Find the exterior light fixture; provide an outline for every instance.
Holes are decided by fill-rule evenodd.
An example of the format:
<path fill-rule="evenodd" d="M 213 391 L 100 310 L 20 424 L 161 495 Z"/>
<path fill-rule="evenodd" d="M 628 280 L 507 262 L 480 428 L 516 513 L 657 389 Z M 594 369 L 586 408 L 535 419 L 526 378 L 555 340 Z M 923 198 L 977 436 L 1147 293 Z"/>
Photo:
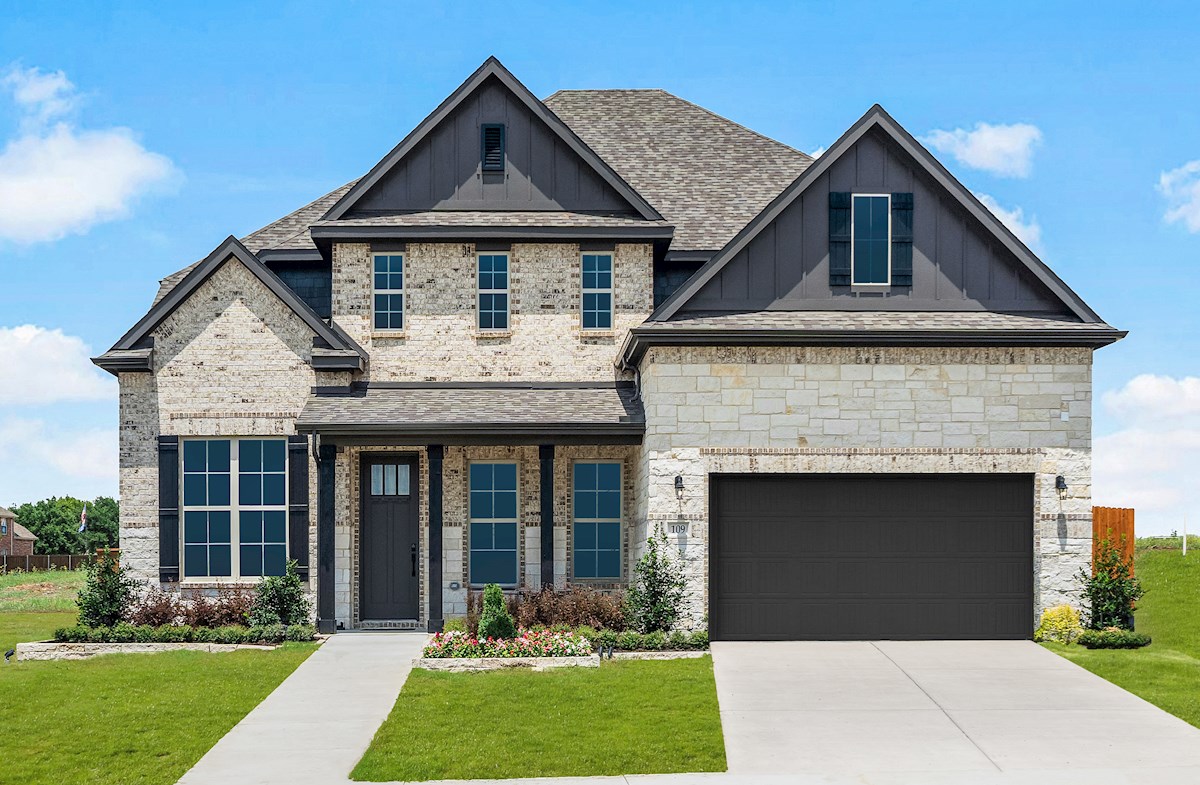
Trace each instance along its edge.
<path fill-rule="evenodd" d="M 674 486 L 677 499 L 682 502 L 684 490 L 683 476 L 677 475 L 674 481 Z"/>
<path fill-rule="evenodd" d="M 1067 495 L 1067 489 L 1068 487 L 1064 476 L 1058 475 L 1055 479 L 1055 487 L 1058 493 L 1060 500 L 1065 499 Z"/>

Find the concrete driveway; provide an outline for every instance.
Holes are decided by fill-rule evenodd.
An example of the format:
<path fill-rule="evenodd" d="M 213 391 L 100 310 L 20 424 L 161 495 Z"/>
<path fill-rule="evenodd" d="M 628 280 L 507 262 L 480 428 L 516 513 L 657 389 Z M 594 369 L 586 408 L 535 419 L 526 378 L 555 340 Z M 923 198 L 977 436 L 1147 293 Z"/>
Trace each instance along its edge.
<path fill-rule="evenodd" d="M 966 642 L 829 642 L 713 643 L 713 655 L 730 775 L 801 775 L 833 782 L 1033 782 L 1041 777 L 1095 770 L 1091 783 L 1200 783 L 1200 730 L 1033 643 L 1020 641 L 970 641 Z"/>

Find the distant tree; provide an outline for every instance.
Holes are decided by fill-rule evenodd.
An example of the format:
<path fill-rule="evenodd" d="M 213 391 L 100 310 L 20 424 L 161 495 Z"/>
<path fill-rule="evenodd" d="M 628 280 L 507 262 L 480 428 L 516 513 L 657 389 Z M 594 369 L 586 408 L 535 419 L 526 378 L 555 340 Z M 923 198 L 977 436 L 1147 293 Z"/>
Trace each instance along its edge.
<path fill-rule="evenodd" d="M 72 497 L 53 497 L 36 502 L 18 505 L 13 508 L 17 522 L 29 529 L 38 539 L 35 545 L 35 552 L 41 554 L 85 553 L 100 547 L 118 547 L 119 510 L 117 501 L 110 497 L 102 496 L 87 502 L 88 519 L 86 532 L 79 533 L 80 514 L 86 502 Z"/>

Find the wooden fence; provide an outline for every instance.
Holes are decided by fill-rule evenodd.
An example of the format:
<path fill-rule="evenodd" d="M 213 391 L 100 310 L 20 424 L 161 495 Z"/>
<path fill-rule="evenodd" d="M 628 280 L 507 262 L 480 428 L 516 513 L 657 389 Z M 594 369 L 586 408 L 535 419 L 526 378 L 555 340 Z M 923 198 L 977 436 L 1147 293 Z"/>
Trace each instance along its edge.
<path fill-rule="evenodd" d="M 0 574 L 17 571 L 26 572 L 53 569 L 76 569 L 83 566 L 96 558 L 95 554 L 73 554 L 51 555 L 40 554 L 36 555 L 0 555 Z M 115 555 L 117 549 L 112 549 Z"/>
<path fill-rule="evenodd" d="M 1134 556 L 1135 540 L 1135 509 L 1121 508 L 1093 507 L 1093 566 L 1102 540 L 1108 540 L 1121 548 L 1124 556 L 1132 562 Z"/>

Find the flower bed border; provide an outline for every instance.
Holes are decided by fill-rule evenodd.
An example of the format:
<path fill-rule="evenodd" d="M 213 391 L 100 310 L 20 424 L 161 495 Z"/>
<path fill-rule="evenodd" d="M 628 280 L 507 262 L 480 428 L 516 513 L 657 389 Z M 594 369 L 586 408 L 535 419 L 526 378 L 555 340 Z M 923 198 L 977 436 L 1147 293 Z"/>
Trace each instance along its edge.
<path fill-rule="evenodd" d="M 531 668 L 535 671 L 569 667 L 599 668 L 600 658 L 598 654 L 583 656 L 531 657 L 433 658 L 418 657 L 412 660 L 412 667 L 434 671 L 463 672 L 489 671 L 511 668 Z"/>
<path fill-rule="evenodd" d="M 699 658 L 710 654 L 710 649 L 695 649 L 693 650 L 655 650 L 625 651 L 617 650 L 612 653 L 611 659 L 616 660 L 666 660 Z"/>
<path fill-rule="evenodd" d="M 17 644 L 15 648 L 16 659 L 20 661 L 79 660 L 110 654 L 150 654 L 174 651 L 198 651 L 212 653 L 232 652 L 238 650 L 274 650 L 278 645 L 269 644 L 173 643 L 104 643 L 30 642 Z"/>

